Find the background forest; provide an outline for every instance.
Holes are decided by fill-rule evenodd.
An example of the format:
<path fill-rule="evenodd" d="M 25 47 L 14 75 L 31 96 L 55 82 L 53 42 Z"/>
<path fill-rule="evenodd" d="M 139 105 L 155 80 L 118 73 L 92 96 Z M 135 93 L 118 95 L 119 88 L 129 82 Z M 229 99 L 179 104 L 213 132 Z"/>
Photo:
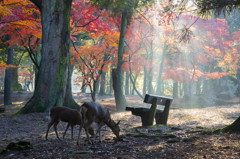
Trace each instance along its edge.
<path fill-rule="evenodd" d="M 208 0 L 65 0 L 0 0 L 0 146 L 2 158 L 144 158 L 239 158 L 240 154 L 239 143 L 240 121 L 239 103 L 240 89 L 240 38 L 240 1 Z M 58 140 L 51 129 L 49 133 L 49 140 L 45 140 L 45 134 L 49 120 L 49 110 L 55 106 L 64 106 L 80 110 L 80 105 L 85 101 L 95 101 L 101 103 L 108 108 L 113 119 L 120 120 L 120 132 L 121 140 L 115 140 L 109 127 L 103 129 L 103 143 L 87 144 L 83 141 L 79 145 L 67 135 L 65 140 Z M 141 127 L 141 118 L 133 115 L 129 111 L 125 111 L 127 106 L 134 107 L 150 107 L 142 102 L 146 94 L 151 94 L 173 98 L 168 120 L 168 125 L 157 125 L 146 127 Z M 6 145 L 16 142 L 27 141 L 27 149 L 10 148 Z M 60 134 L 65 130 L 66 124 L 61 123 L 58 130 Z M 76 128 L 73 134 L 77 134 Z"/>
<path fill-rule="evenodd" d="M 112 70 L 118 68 L 121 62 L 121 90 L 124 95 L 137 95 L 142 98 L 146 93 L 173 97 L 177 99 L 176 107 L 203 107 L 215 105 L 231 104 L 239 95 L 240 80 L 239 65 L 239 11 L 235 10 L 225 16 L 223 11 L 218 17 L 212 13 L 207 16 L 199 16 L 196 3 L 190 3 L 182 5 L 169 1 L 146 2 L 124 5 L 118 4 L 112 8 L 108 6 L 102 6 L 96 2 L 82 1 L 75 0 L 72 4 L 70 15 L 70 44 L 72 79 L 72 88 L 74 92 L 91 93 L 94 102 L 97 95 L 113 94 Z M 9 89 L 16 91 L 24 90 L 29 91 L 34 91 L 39 70 L 43 59 L 42 51 L 42 35 L 41 14 L 37 7 L 29 1 L 8 0 L 1 2 L 1 30 L 0 34 L 1 40 L 0 89 L 5 91 L 5 104 L 11 103 Z M 124 7 L 131 7 L 126 18 L 126 26 L 124 44 L 120 46 L 119 36 L 122 29 L 121 20 Z M 117 110 L 122 110 L 125 104 L 117 105 Z M 119 47 L 122 51 L 122 55 L 119 54 Z M 51 67 L 51 60 L 47 66 Z M 119 8 L 113 11 L 114 7 Z"/>

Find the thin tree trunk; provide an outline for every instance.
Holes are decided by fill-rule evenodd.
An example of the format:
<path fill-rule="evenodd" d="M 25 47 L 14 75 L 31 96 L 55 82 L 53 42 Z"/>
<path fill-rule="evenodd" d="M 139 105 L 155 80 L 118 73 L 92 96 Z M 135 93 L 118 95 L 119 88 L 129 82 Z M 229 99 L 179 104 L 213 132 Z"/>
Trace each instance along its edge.
<path fill-rule="evenodd" d="M 125 71 L 125 95 L 129 95 L 129 72 L 127 71 Z"/>
<path fill-rule="evenodd" d="M 112 95 L 113 89 L 113 84 L 112 75 L 112 71 L 110 71 L 110 78 L 109 76 L 110 80 L 110 84 L 109 88 L 110 86 L 109 90 L 109 94 Z"/>
<path fill-rule="evenodd" d="M 82 93 L 86 93 L 86 91 L 85 80 L 83 80 L 82 83 L 81 91 Z"/>
<path fill-rule="evenodd" d="M 153 79 L 153 70 L 152 66 L 153 68 L 152 62 L 153 64 L 153 54 L 152 41 L 151 42 L 151 51 L 150 55 L 151 65 L 148 76 L 149 76 L 148 79 L 148 93 L 150 94 L 154 94 L 154 91 L 152 83 Z"/>
<path fill-rule="evenodd" d="M 147 73 L 146 66 L 144 66 L 144 76 L 143 81 L 144 79 L 143 84 L 143 96 L 145 96 L 147 88 Z"/>
<path fill-rule="evenodd" d="M 132 89 L 131 94 L 134 95 L 135 90 L 134 86 L 135 88 L 136 79 L 137 81 L 137 77 L 136 75 L 133 81 L 131 80 L 132 85 Z"/>
<path fill-rule="evenodd" d="M 176 99 L 178 98 L 178 82 L 174 81 L 173 84 L 173 98 Z"/>
<path fill-rule="evenodd" d="M 10 105 L 12 104 L 11 93 L 11 82 L 12 68 L 7 68 L 5 72 L 4 88 L 4 105 Z M 8 57 L 7 62 L 8 66 L 9 64 L 13 64 L 13 46 L 11 46 L 11 47 L 7 49 L 8 53 Z M 10 39 L 10 36 L 9 37 Z"/>
<path fill-rule="evenodd" d="M 100 89 L 99 95 L 105 95 L 106 94 L 105 91 L 106 81 L 105 83 L 106 79 L 106 72 L 103 72 L 101 76 Z"/>
<path fill-rule="evenodd" d="M 33 96 L 27 103 L 20 111 L 20 113 L 45 112 L 50 110 L 54 106 L 59 105 L 63 105 L 66 100 L 66 94 L 70 93 L 71 89 L 69 89 L 71 86 L 68 87 L 70 60 L 69 48 L 70 46 L 70 12 L 72 0 L 50 0 L 44 0 L 40 1 L 35 1 L 41 10 L 42 24 L 42 30 L 43 34 L 42 39 L 42 56 L 38 78 L 35 91 Z M 41 5 L 38 3 L 41 2 Z"/>
<path fill-rule="evenodd" d="M 113 86 L 115 98 L 116 105 L 117 111 L 124 111 L 126 106 L 127 106 L 127 102 L 124 95 L 123 96 L 122 72 L 122 65 L 124 61 L 123 61 L 124 43 L 125 36 L 127 25 L 127 15 L 128 15 L 126 11 L 125 11 L 123 12 L 122 13 L 122 18 L 121 27 L 119 43 L 118 54 L 118 60 L 117 69 L 113 69 L 112 72 L 113 82 Z"/>
<path fill-rule="evenodd" d="M 164 62 L 166 57 L 166 53 L 167 47 L 165 43 L 164 42 L 164 47 L 162 55 L 162 59 L 159 66 L 159 70 L 157 84 L 156 94 L 162 95 L 164 94 L 164 90 L 162 88 L 163 83 L 162 76 L 163 69 L 164 65 Z"/>

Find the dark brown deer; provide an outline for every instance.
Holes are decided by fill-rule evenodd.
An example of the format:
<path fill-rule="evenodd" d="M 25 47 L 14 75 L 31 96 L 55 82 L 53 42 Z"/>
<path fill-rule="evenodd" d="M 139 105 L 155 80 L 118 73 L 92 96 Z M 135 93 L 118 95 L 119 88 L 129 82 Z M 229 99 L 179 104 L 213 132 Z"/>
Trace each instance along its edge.
<path fill-rule="evenodd" d="M 81 107 L 82 111 L 81 111 L 83 118 L 84 122 L 84 126 L 86 131 L 87 138 L 90 143 L 92 143 L 89 138 L 88 129 L 90 125 L 94 122 L 98 123 L 98 128 L 95 135 L 94 136 L 94 140 L 95 140 L 97 133 L 99 136 L 99 142 L 101 142 L 101 138 L 100 131 L 103 125 L 104 127 L 105 123 L 111 129 L 118 139 L 120 139 L 119 132 L 120 134 L 120 130 L 119 125 L 120 121 L 117 123 L 116 123 L 111 119 L 110 114 L 107 108 L 105 108 L 102 104 L 94 102 L 84 102 Z"/>
<path fill-rule="evenodd" d="M 68 124 L 65 131 L 63 135 L 63 139 L 64 138 L 67 131 L 70 125 L 71 127 L 71 137 L 73 140 L 73 128 L 76 124 L 77 125 L 82 125 L 82 114 L 77 110 L 62 106 L 55 106 L 57 107 L 53 107 L 50 111 L 50 116 L 51 120 L 49 124 L 48 123 L 48 128 L 46 134 L 46 141 L 47 139 L 49 130 L 54 123 L 54 129 L 57 137 L 60 141 L 60 139 L 57 132 L 57 125 L 58 125 L 60 121 L 67 122 Z M 89 127 L 88 130 L 92 136 L 93 134 L 94 136 L 94 131 L 92 127 Z M 82 128 L 82 127 L 80 126 L 79 133 L 80 136 L 80 132 Z M 78 142 L 77 143 L 78 145 Z"/>

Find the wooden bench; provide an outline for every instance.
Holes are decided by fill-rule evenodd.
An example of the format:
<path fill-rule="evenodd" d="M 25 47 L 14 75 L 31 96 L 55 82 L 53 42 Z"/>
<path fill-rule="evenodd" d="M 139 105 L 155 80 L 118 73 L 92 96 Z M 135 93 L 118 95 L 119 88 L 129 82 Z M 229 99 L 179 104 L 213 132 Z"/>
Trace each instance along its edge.
<path fill-rule="evenodd" d="M 152 104 L 150 108 L 142 108 L 126 107 L 127 112 L 128 111 L 131 111 L 133 115 L 140 116 L 142 121 L 142 126 L 146 126 L 153 125 L 154 118 L 155 116 L 156 124 L 162 124 L 166 126 L 169 113 L 171 102 L 172 104 L 173 99 L 168 97 L 158 96 L 154 95 L 146 94 L 144 99 L 144 103 Z M 156 109 L 158 104 L 159 105 L 165 106 L 163 110 L 164 111 Z"/>

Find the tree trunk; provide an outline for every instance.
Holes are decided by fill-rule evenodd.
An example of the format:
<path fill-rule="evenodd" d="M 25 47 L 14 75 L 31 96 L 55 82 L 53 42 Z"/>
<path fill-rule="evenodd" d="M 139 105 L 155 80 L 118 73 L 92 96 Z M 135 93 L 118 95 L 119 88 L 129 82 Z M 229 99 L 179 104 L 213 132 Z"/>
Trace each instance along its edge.
<path fill-rule="evenodd" d="M 176 99 L 178 98 L 178 82 L 174 81 L 173 84 L 173 98 Z"/>
<path fill-rule="evenodd" d="M 90 84 L 89 87 L 90 85 L 91 97 L 93 102 L 97 101 L 96 100 L 96 86 L 97 88 L 96 84 L 97 86 L 97 81 L 94 81 L 93 84 L 92 88 Z"/>
<path fill-rule="evenodd" d="M 119 70 L 117 69 L 112 69 L 112 73 L 113 85 L 114 94 L 115 98 L 116 106 L 117 111 L 124 111 L 126 106 L 127 106 L 127 103 L 124 95 L 123 94 L 123 90 L 121 78 L 123 77 L 118 77 L 123 75 L 117 71 Z"/>
<path fill-rule="evenodd" d="M 105 95 L 106 94 L 105 91 L 106 81 L 105 83 L 106 79 L 106 72 L 103 72 L 101 76 L 100 89 L 99 95 Z"/>
<path fill-rule="evenodd" d="M 164 47 L 162 55 L 162 59 L 160 63 L 158 76 L 157 85 L 156 94 L 162 95 L 164 94 L 164 90 L 162 89 L 161 89 L 163 84 L 162 75 L 164 63 L 166 57 L 166 53 L 167 47 L 165 43 L 164 42 Z"/>
<path fill-rule="evenodd" d="M 5 72 L 4 88 L 4 105 L 10 105 L 12 104 L 11 93 L 11 82 L 12 68 L 7 68 Z M 8 64 L 13 64 L 13 46 L 12 46 L 6 50 L 8 50 L 8 55 L 7 64 L 10 65 Z"/>
<path fill-rule="evenodd" d="M 83 80 L 82 83 L 81 91 L 82 93 L 86 93 L 86 91 L 85 80 Z"/>
<path fill-rule="evenodd" d="M 95 84 L 95 94 L 99 94 L 99 91 L 100 83 L 98 79 Z"/>
<path fill-rule="evenodd" d="M 239 98 L 240 96 L 240 70 L 238 67 L 237 72 L 237 76 L 236 74 L 237 78 L 237 89 L 236 94 Z"/>
<path fill-rule="evenodd" d="M 22 90 L 22 86 L 21 85 L 18 81 L 18 68 L 12 68 L 12 70 L 11 75 L 12 73 L 11 78 L 11 82 L 12 80 L 11 84 L 12 82 L 11 87 L 13 91 L 17 91 Z"/>
<path fill-rule="evenodd" d="M 127 70 L 125 73 L 125 95 L 129 95 L 129 73 Z"/>
<path fill-rule="evenodd" d="M 122 77 L 122 65 L 124 61 L 123 62 L 124 44 L 125 36 L 127 25 L 127 15 L 128 15 L 126 11 L 124 12 L 122 12 L 122 18 L 120 34 L 119 44 L 118 53 L 118 60 L 117 69 L 113 69 L 112 72 L 113 82 L 113 86 L 115 98 L 116 105 L 117 111 L 124 111 L 127 104 L 125 97 L 123 94 L 123 90 Z"/>
<path fill-rule="evenodd" d="M 224 128 L 223 127 L 223 132 L 240 132 L 240 117 L 237 118 L 239 119 L 236 119 L 233 123 L 228 126 Z"/>
<path fill-rule="evenodd" d="M 71 93 L 66 91 L 71 91 L 70 86 L 67 88 L 69 77 L 70 53 L 69 55 L 70 39 L 70 12 L 72 0 L 50 0 L 42 0 L 40 5 L 42 21 L 42 57 L 40 65 L 39 73 L 37 82 L 33 97 L 29 100 L 25 106 L 20 110 L 20 114 L 21 113 L 44 112 L 49 111 L 52 107 L 57 105 L 62 106 L 67 99 L 66 94 Z M 36 1 L 36 2 L 39 7 L 39 1 Z"/>
<path fill-rule="evenodd" d="M 143 81 L 144 79 L 143 84 L 143 96 L 145 96 L 147 88 L 147 73 L 146 66 L 144 66 L 144 76 Z"/>
<path fill-rule="evenodd" d="M 137 77 L 139 76 L 135 76 L 133 81 L 131 81 L 132 85 L 131 95 L 134 95 L 135 90 L 134 86 L 136 85 Z"/>
<path fill-rule="evenodd" d="M 80 107 L 79 106 L 74 99 L 72 95 L 72 78 L 73 68 L 75 68 L 71 65 L 70 64 L 70 55 L 69 57 L 69 62 L 68 75 L 66 92 L 64 100 L 64 104 L 63 105 L 74 109 L 78 109 L 78 111 Z"/>
<path fill-rule="evenodd" d="M 109 76 L 110 80 L 109 93 L 111 95 L 112 95 L 113 89 L 113 84 L 112 75 L 112 71 L 110 71 L 110 78 Z"/>
<path fill-rule="evenodd" d="M 152 80 L 153 82 L 153 45 L 152 47 L 153 44 L 151 40 L 151 50 L 150 55 L 151 65 L 148 76 L 148 93 L 151 94 L 155 94 L 153 87 Z"/>

